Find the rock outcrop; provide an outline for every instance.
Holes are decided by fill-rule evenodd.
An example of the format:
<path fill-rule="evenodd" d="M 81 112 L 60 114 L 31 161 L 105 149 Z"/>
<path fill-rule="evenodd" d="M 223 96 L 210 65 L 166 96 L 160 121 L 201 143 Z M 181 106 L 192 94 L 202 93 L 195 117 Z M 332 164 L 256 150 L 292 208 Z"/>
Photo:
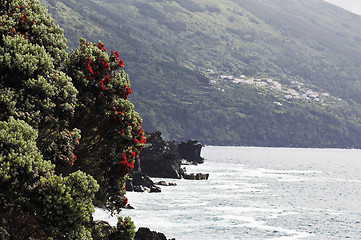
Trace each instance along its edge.
<path fill-rule="evenodd" d="M 161 181 L 153 183 L 156 185 L 167 186 L 176 186 L 177 184 L 176 183 L 172 183 L 164 181 Z"/>
<path fill-rule="evenodd" d="M 161 136 L 161 132 L 157 131 L 152 133 L 147 133 L 146 137 L 147 139 L 147 143 L 136 160 L 133 171 L 130 171 L 128 180 L 126 186 L 126 191 L 149 192 L 159 192 L 162 190 L 148 177 L 170 178 L 174 178 L 178 179 L 182 178 L 196 180 L 204 180 L 208 179 L 209 174 L 187 174 L 185 168 L 182 167 L 183 164 L 196 164 L 203 163 L 204 159 L 200 156 L 202 145 L 197 141 L 192 140 L 185 142 L 178 143 L 174 141 L 165 141 Z"/>
<path fill-rule="evenodd" d="M 180 158 L 184 159 L 194 164 L 200 164 L 204 162 L 204 158 L 203 158 L 199 155 L 201 155 L 202 144 L 197 141 L 193 140 L 189 140 L 186 144 L 186 142 L 181 142 L 181 143 L 177 145 L 177 152 Z"/>
<path fill-rule="evenodd" d="M 134 239 L 135 240 L 167 240 L 166 236 L 162 233 L 156 232 L 151 230 L 147 228 L 140 227 L 136 233 Z M 171 239 L 174 240 L 176 239 Z"/>
<path fill-rule="evenodd" d="M 208 180 L 209 176 L 209 174 L 197 173 L 196 174 L 194 173 L 189 174 L 185 173 L 183 177 L 185 178 L 183 179 L 194 180 Z"/>
<path fill-rule="evenodd" d="M 143 149 L 140 154 L 140 158 L 141 172 L 146 175 L 150 177 L 171 178 L 176 178 L 180 179 L 185 171 L 181 167 L 181 162 L 178 153 L 174 150 L 175 146 L 171 142 L 167 142 L 161 137 L 161 133 L 158 131 L 147 135 L 147 144 Z"/>
<path fill-rule="evenodd" d="M 149 193 L 157 192 L 161 192 L 161 189 L 157 186 L 154 183 L 149 177 L 138 171 L 136 172 L 132 171 L 129 173 L 129 177 L 126 183 L 126 190 L 128 191 L 141 192 L 151 192 Z"/>

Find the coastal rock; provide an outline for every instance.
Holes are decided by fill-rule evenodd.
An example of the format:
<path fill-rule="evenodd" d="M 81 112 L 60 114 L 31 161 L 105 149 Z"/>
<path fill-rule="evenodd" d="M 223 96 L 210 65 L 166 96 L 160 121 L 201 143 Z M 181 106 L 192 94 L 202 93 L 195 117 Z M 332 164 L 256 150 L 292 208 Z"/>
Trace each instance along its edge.
<path fill-rule="evenodd" d="M 200 157 L 201 153 L 202 144 L 197 141 L 193 140 L 189 140 L 186 144 L 186 142 L 181 142 L 177 147 L 177 151 L 180 157 L 181 158 L 186 160 L 194 164 L 200 164 L 204 162 L 204 158 Z"/>
<path fill-rule="evenodd" d="M 161 132 L 157 131 L 152 133 L 146 133 L 147 143 L 141 152 L 139 156 L 135 159 L 134 168 L 129 174 L 129 178 L 126 183 L 126 191 L 147 192 L 161 192 L 161 189 L 155 185 L 171 186 L 176 184 L 161 182 L 156 184 L 148 177 L 170 178 L 174 178 L 178 179 L 182 178 L 191 179 L 205 179 L 209 178 L 205 174 L 199 175 L 186 174 L 186 169 L 181 165 L 186 164 L 194 164 L 203 163 L 204 159 L 200 156 L 202 145 L 197 141 L 191 141 L 178 143 L 174 141 L 166 141 L 161 137 Z"/>
<path fill-rule="evenodd" d="M 151 177 L 172 178 L 176 178 L 180 179 L 183 174 L 183 170 L 181 167 L 181 160 L 177 152 L 172 151 L 174 146 L 168 142 L 164 141 L 159 131 L 148 134 L 147 139 L 147 144 L 143 149 L 140 154 L 140 158 L 141 172 L 145 175 Z"/>
<path fill-rule="evenodd" d="M 129 173 L 129 177 L 126 183 L 126 190 L 128 191 L 141 192 L 161 192 L 161 189 L 157 186 L 154 183 L 150 178 L 140 172 L 136 172 L 132 171 Z"/>
<path fill-rule="evenodd" d="M 193 180 L 208 180 L 209 176 L 208 172 L 207 174 L 200 173 L 194 174 L 196 173 L 191 173 L 189 174 L 185 173 L 184 175 L 184 179 Z"/>
<path fill-rule="evenodd" d="M 178 184 L 174 183 L 170 183 L 165 181 L 161 181 L 153 183 L 156 185 L 167 186 L 175 186 Z"/>
<path fill-rule="evenodd" d="M 140 227 L 136 233 L 134 239 L 135 240 L 167 240 L 166 236 L 162 233 L 157 232 L 153 231 L 152 231 L 148 228 L 146 228 Z"/>
<path fill-rule="evenodd" d="M 124 208 L 127 209 L 136 209 L 134 207 L 129 204 L 126 204 L 128 205 Z"/>

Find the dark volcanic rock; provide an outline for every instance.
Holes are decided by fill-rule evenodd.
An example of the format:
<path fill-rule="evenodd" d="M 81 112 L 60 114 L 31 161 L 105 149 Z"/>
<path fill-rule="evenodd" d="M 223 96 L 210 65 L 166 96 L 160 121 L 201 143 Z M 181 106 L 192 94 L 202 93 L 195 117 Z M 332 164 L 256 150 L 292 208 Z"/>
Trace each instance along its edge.
<path fill-rule="evenodd" d="M 181 160 L 177 152 L 173 151 L 173 146 L 171 143 L 164 141 L 159 131 L 155 131 L 157 132 L 152 133 L 147 136 L 147 144 L 143 149 L 140 154 L 140 159 L 141 169 L 142 173 L 146 175 L 151 177 L 174 178 L 180 178 L 183 174 L 183 170 L 181 167 Z"/>
<path fill-rule="evenodd" d="M 153 231 L 149 230 L 151 229 L 140 227 L 142 228 L 139 228 L 135 235 L 134 240 L 167 240 L 166 236 L 162 233 L 157 232 Z"/>
<path fill-rule="evenodd" d="M 183 177 L 185 178 L 183 179 L 194 180 L 208 180 L 209 176 L 208 172 L 207 174 L 199 173 L 196 174 L 194 173 L 189 174 L 185 173 Z"/>
<path fill-rule="evenodd" d="M 197 141 L 191 140 L 190 139 L 187 143 L 183 142 L 179 143 L 177 147 L 177 151 L 180 157 L 181 158 L 193 163 L 200 164 L 204 162 L 204 158 L 200 157 L 201 153 L 202 144 Z"/>
<path fill-rule="evenodd" d="M 161 190 L 157 185 L 156 187 L 154 183 L 151 179 L 140 172 L 136 172 L 132 171 L 129 173 L 129 177 L 126 183 L 126 189 L 127 191 L 144 192 L 161 192 Z"/>
<path fill-rule="evenodd" d="M 160 132 L 158 131 L 151 133 L 147 133 L 147 143 L 136 160 L 135 162 L 133 171 L 130 171 L 126 186 L 126 191 L 147 192 L 160 192 L 161 190 L 158 186 L 157 187 L 149 177 L 171 178 L 175 178 L 179 179 L 183 177 L 187 179 L 201 180 L 209 178 L 207 174 L 186 174 L 185 169 L 181 166 L 184 162 L 192 164 L 203 163 L 203 159 L 200 155 L 202 146 L 198 141 L 190 141 L 181 143 L 166 141 L 162 138 Z M 173 184 L 163 184 L 167 186 Z"/>
<path fill-rule="evenodd" d="M 178 184 L 174 183 L 170 183 L 165 181 L 161 181 L 153 183 L 156 185 L 167 186 L 175 186 Z"/>
<path fill-rule="evenodd" d="M 124 208 L 127 209 L 136 209 L 134 207 L 129 204 L 126 204 L 128 205 Z"/>

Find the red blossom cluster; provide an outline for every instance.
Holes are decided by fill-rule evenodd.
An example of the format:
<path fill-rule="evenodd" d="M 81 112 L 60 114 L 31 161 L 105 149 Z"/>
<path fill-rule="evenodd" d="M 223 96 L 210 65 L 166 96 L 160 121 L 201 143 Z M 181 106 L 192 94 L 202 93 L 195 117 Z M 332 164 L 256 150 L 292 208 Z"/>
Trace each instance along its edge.
<path fill-rule="evenodd" d="M 115 108 L 113 108 L 114 113 L 111 114 L 112 119 L 118 124 L 122 124 L 125 127 L 131 127 L 132 131 L 131 130 L 131 135 L 130 144 L 134 146 L 135 150 L 131 148 L 127 151 L 120 154 L 120 160 L 117 164 L 115 171 L 123 176 L 129 173 L 129 169 L 133 169 L 135 156 L 142 150 L 143 146 L 146 142 L 146 138 L 144 138 L 144 132 L 140 126 L 143 123 L 135 121 L 131 121 L 129 122 L 124 119 L 125 115 L 124 110 L 120 110 Z M 127 138 L 129 137 L 123 135 L 125 134 L 124 129 L 119 130 L 118 134 L 122 137 Z"/>
<path fill-rule="evenodd" d="M 146 142 L 146 138 L 144 138 L 144 131 L 140 131 L 142 132 L 139 132 L 138 136 L 134 138 L 134 141 L 136 145 L 142 145 L 139 147 L 141 151 L 143 147 L 143 146 Z"/>
<path fill-rule="evenodd" d="M 104 92 L 108 89 L 106 85 L 110 83 L 111 75 L 113 70 L 118 70 L 124 66 L 124 61 L 119 59 L 120 54 L 116 51 L 111 51 L 111 55 L 109 60 L 107 60 L 101 56 L 97 56 L 95 60 L 92 60 L 90 56 L 88 55 L 85 56 L 86 60 L 83 62 L 85 77 L 88 81 L 92 82 L 97 88 L 97 92 L 98 98 L 102 98 L 104 96 Z M 130 87 L 125 84 L 122 90 L 121 88 L 121 97 L 126 100 L 131 93 L 132 95 L 132 91 Z M 91 44 L 87 42 L 85 46 L 87 47 L 91 46 L 98 47 L 101 51 L 105 53 L 106 51 L 104 44 L 100 43 L 96 44 Z M 85 49 L 81 49 L 81 53 L 85 51 Z M 119 97 L 119 95 L 116 96 Z"/>
<path fill-rule="evenodd" d="M 88 84 L 86 85 L 91 88 L 91 92 L 96 93 L 96 101 L 90 99 L 89 102 L 93 102 L 88 107 L 82 110 L 81 115 L 83 116 L 90 112 L 94 103 L 105 104 L 105 109 L 111 113 L 109 118 L 114 121 L 115 125 L 116 138 L 126 144 L 128 148 L 118 155 L 118 160 L 114 161 L 115 166 L 114 171 L 122 177 L 129 173 L 129 169 L 133 169 L 135 156 L 139 153 L 146 141 L 144 137 L 144 132 L 141 127 L 142 122 L 136 117 L 128 118 L 131 113 L 132 109 L 125 106 L 116 106 L 113 101 L 117 102 L 121 98 L 126 100 L 132 91 L 127 80 L 123 80 L 122 73 L 115 72 L 124 66 L 124 62 L 118 58 L 121 56 L 115 51 L 111 51 L 111 55 L 108 58 L 104 44 L 100 43 L 96 44 L 85 42 L 80 48 L 80 67 Z M 89 50 L 89 48 L 97 47 L 100 51 Z"/>
<path fill-rule="evenodd" d="M 123 93 L 123 97 L 126 101 L 128 97 L 128 96 L 133 93 L 132 92 L 132 91 L 130 87 L 126 87 L 128 86 L 126 84 L 125 87 L 122 91 Z"/>
<path fill-rule="evenodd" d="M 110 56 L 111 60 L 116 64 L 114 64 L 114 68 L 117 69 L 124 67 L 124 61 L 119 58 L 120 56 L 118 52 L 117 51 L 113 51 L 112 49 L 111 54 L 111 58 Z"/>
<path fill-rule="evenodd" d="M 144 132 L 141 127 L 140 127 L 139 131 L 137 127 L 141 125 L 143 123 L 141 122 L 137 123 L 136 121 L 132 121 L 131 123 L 126 123 L 125 118 L 124 120 L 125 114 L 123 109 L 117 109 L 113 107 L 113 109 L 111 109 L 115 112 L 111 114 L 112 119 L 118 124 L 123 124 L 127 126 L 131 126 L 132 130 L 131 135 L 132 133 L 133 138 L 133 142 L 134 146 L 139 147 L 139 150 L 142 150 L 142 146 L 146 143 L 146 139 L 144 137 Z M 120 130 L 119 135 L 123 136 L 124 134 L 124 130 Z"/>
<path fill-rule="evenodd" d="M 120 160 L 118 163 L 116 169 L 115 167 L 115 171 L 121 175 L 122 177 L 129 173 L 129 170 L 134 168 L 134 161 L 136 154 L 132 149 L 131 147 L 130 150 L 122 153 L 120 155 Z M 128 160 L 129 159 L 131 160 Z"/>
<path fill-rule="evenodd" d="M 83 64 L 84 68 L 85 78 L 89 81 L 93 83 L 97 88 L 97 94 L 100 99 L 104 96 L 104 92 L 108 89 L 106 85 L 110 83 L 111 76 L 112 74 L 112 70 L 117 70 L 124 66 L 124 61 L 119 59 L 119 53 L 111 50 L 112 54 L 109 60 L 105 59 L 103 56 L 97 56 L 95 60 L 92 60 L 90 56 L 86 55 L 86 59 Z M 126 85 L 125 84 L 124 89 L 121 90 L 123 99 L 127 99 L 128 95 L 132 93 L 131 88 Z M 105 45 L 99 42 L 98 45 L 94 44 L 91 46 L 97 47 L 103 52 L 106 53 Z M 90 43 L 86 43 L 86 48 L 92 45 Z M 81 52 L 85 52 L 85 49 L 82 49 Z"/>
<path fill-rule="evenodd" d="M 84 70 L 86 79 L 94 84 L 97 88 L 97 94 L 99 98 L 103 98 L 104 94 L 103 92 L 107 90 L 106 85 L 110 80 L 109 76 L 108 76 L 110 67 L 109 63 L 103 59 L 99 57 L 94 61 L 91 59 L 89 55 L 86 55 L 86 60 L 84 64 L 85 69 Z"/>
<path fill-rule="evenodd" d="M 106 52 L 105 45 L 101 43 L 97 43 L 99 44 L 97 45 L 94 44 L 94 46 L 98 46 L 99 50 L 100 49 L 104 52 Z"/>

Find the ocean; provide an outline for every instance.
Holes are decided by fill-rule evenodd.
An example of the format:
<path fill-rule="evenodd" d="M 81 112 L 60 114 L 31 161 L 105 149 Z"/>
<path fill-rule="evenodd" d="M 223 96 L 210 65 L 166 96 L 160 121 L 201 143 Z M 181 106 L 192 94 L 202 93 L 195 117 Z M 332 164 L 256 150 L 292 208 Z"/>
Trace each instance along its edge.
<path fill-rule="evenodd" d="M 178 186 L 162 186 L 162 193 L 141 193 L 127 192 L 128 201 L 135 209 L 130 210 L 126 209 L 121 212 L 121 216 L 130 216 L 137 227 L 147 227 L 154 231 L 162 232 L 169 238 L 174 238 L 178 240 L 229 240 L 233 239 L 252 240 L 262 239 L 273 240 L 282 240 L 305 239 L 320 240 L 361 239 L 361 150 L 349 149 L 304 149 L 282 148 L 234 147 L 224 147 L 208 146 L 202 148 L 202 155 L 205 159 L 205 163 L 197 166 L 186 166 L 187 173 L 209 173 L 211 177 L 207 181 L 168 179 L 153 178 L 153 182 L 163 180 L 176 183 Z M 105 211 L 97 209 L 93 218 L 109 221 L 112 225 L 116 225 L 117 217 L 112 217 Z"/>

